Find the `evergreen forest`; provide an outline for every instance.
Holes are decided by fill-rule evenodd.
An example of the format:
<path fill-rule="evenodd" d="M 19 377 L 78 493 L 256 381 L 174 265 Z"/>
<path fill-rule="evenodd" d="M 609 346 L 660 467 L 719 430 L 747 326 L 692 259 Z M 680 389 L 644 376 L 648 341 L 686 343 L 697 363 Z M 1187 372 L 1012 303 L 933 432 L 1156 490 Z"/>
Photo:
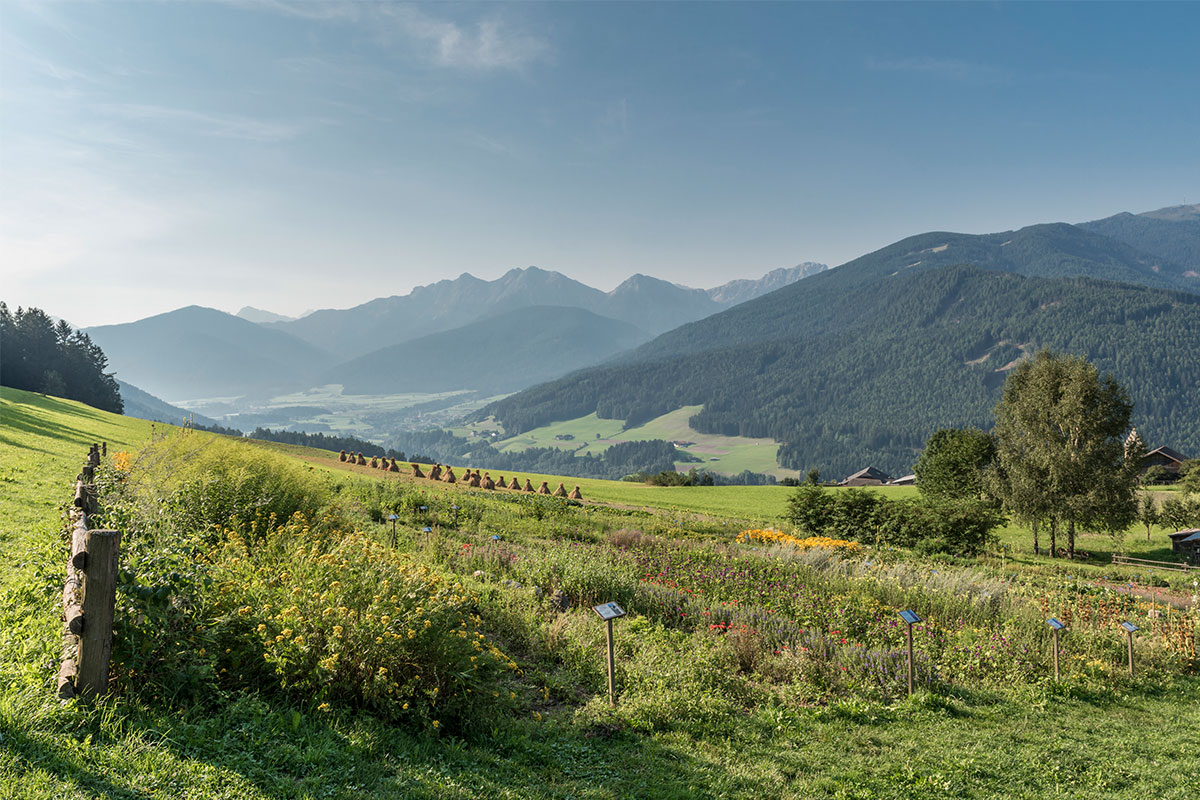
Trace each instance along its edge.
<path fill-rule="evenodd" d="M 64 320 L 56 321 L 40 309 L 31 307 L 10 312 L 6 303 L 0 300 L 0 385 L 80 401 L 102 410 L 121 413 L 124 407 L 116 379 L 107 371 L 108 361 L 102 349 L 85 333 L 75 330 Z"/>

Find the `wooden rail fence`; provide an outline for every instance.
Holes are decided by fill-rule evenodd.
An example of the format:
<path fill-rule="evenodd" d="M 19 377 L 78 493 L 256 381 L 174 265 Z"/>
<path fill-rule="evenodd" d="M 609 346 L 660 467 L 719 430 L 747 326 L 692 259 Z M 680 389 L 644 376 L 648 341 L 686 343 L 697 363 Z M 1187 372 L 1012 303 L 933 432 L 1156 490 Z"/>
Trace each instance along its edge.
<path fill-rule="evenodd" d="M 100 694 L 107 690 L 113 636 L 113 621 L 120 538 L 120 532 L 109 530 L 89 530 L 88 517 L 98 512 L 98 501 L 94 479 L 102 454 L 106 456 L 107 442 L 92 445 L 76 483 L 72 514 L 71 543 L 62 598 L 64 618 L 63 648 L 57 680 L 57 694 L 62 699 Z"/>
<path fill-rule="evenodd" d="M 1165 562 L 1114 554 L 1111 561 L 1115 564 L 1151 568 L 1155 570 L 1174 571 L 1186 573 L 1195 570 L 1200 570 L 1200 567 L 1178 562 Z"/>

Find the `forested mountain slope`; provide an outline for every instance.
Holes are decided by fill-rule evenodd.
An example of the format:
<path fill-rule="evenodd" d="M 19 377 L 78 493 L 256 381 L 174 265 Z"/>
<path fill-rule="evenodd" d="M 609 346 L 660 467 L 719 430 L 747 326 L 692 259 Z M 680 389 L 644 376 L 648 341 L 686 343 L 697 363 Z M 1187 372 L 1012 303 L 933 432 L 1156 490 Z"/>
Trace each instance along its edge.
<path fill-rule="evenodd" d="M 839 475 L 872 464 L 894 473 L 908 471 L 929 433 L 952 424 L 988 426 L 1006 371 L 1018 357 L 1042 347 L 1086 355 L 1128 387 L 1136 402 L 1135 420 L 1147 443 L 1169 445 L 1187 454 L 1200 453 L 1200 296 L 1084 278 L 1036 278 L 966 266 L 911 271 L 881 280 L 864 280 L 851 292 L 834 280 L 846 265 L 675 332 L 637 350 L 638 361 L 590 369 L 520 393 L 479 411 L 479 417 L 495 414 L 509 434 L 592 413 L 634 424 L 686 405 L 705 405 L 691 423 L 698 431 L 780 439 L 781 465 Z M 669 348 L 661 343 L 671 337 L 681 341 Z"/>
<path fill-rule="evenodd" d="M 869 322 L 873 312 L 863 305 L 844 302 L 849 294 L 885 292 L 901 277 L 966 262 L 982 269 L 1042 277 L 1086 276 L 1162 288 L 1200 287 L 1200 283 L 1170 278 L 1154 272 L 1153 267 L 1164 262 L 1112 239 L 1063 223 L 1030 226 L 1017 231 L 982 235 L 933 232 L 910 237 L 849 262 L 697 322 L 690 323 L 656 338 L 623 358 L 631 363 L 752 342 L 831 334 Z"/>
<path fill-rule="evenodd" d="M 319 382 L 342 384 L 347 394 L 380 394 L 414 392 L 439 392 L 460 389 L 484 390 L 495 393 L 513 391 L 596 363 L 647 340 L 650 335 L 630 325 L 577 308 L 537 306 L 512 311 L 458 328 L 375 351 L 330 370 Z"/>
<path fill-rule="evenodd" d="M 1200 204 L 1171 207 L 1138 214 L 1122 213 L 1107 218 L 1079 224 L 1080 228 L 1104 235 L 1161 258 L 1182 268 L 1183 275 L 1200 285 Z"/>

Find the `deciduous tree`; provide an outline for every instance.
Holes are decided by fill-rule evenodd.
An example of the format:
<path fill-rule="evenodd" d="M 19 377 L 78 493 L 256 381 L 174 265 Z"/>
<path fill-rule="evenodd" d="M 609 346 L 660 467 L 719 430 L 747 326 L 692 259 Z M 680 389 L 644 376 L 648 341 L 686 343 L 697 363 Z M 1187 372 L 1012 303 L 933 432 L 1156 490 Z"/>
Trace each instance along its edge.
<path fill-rule="evenodd" d="M 1125 447 L 1133 406 L 1126 391 L 1109 375 L 1102 377 L 1085 357 L 1057 355 L 1045 349 L 1030 360 L 1017 365 L 1006 381 L 1001 400 L 995 410 L 998 466 L 993 487 L 1005 508 L 1018 518 L 1030 523 L 1049 522 L 1053 555 L 1058 524 L 1067 526 L 1067 555 L 1074 557 L 1076 528 L 1112 532 L 1123 531 L 1137 516 L 1135 492 L 1138 463 L 1144 454 L 1137 446 Z"/>

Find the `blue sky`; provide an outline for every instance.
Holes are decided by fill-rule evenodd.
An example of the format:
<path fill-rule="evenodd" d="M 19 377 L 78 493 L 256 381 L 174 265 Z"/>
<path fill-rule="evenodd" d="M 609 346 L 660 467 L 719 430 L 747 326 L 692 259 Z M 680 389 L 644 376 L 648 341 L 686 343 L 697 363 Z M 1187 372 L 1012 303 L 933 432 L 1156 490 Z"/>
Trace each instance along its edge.
<path fill-rule="evenodd" d="M 289 314 L 316 307 L 345 307 L 466 272 L 491 279 L 513 267 L 538 265 L 608 290 L 635 271 L 702 288 L 807 260 L 836 264 L 927 229 L 986 233 L 1046 221 L 1078 221 L 1200 200 L 1200 64 L 1195 56 L 1200 4 L 705 3 L 403 4 L 284 2 L 162 3 L 4 2 L 0 5 L 0 268 L 7 303 L 39 306 L 80 326 L 126 321 L 193 303 L 234 311 L 247 304 Z"/>

